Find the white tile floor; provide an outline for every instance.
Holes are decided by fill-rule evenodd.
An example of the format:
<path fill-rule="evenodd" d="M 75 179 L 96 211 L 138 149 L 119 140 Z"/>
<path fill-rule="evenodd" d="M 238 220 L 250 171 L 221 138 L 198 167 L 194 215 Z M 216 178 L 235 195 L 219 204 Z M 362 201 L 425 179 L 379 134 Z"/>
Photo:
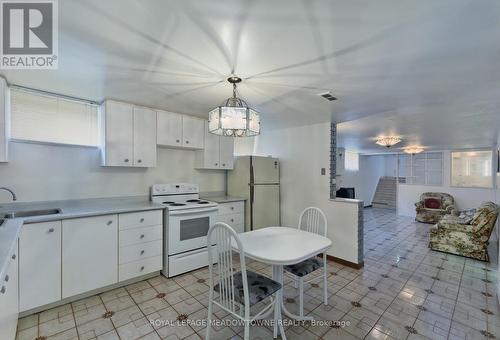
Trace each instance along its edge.
<path fill-rule="evenodd" d="M 329 307 L 321 303 L 322 286 L 308 286 L 305 298 L 305 310 L 317 320 L 344 321 L 343 327 L 320 324 L 287 327 L 288 339 L 473 339 L 500 338 L 500 310 L 496 297 L 498 278 L 496 240 L 490 249 L 491 263 L 484 263 L 452 255 L 430 251 L 427 247 L 429 225 L 415 223 L 411 218 L 399 217 L 389 210 L 367 209 L 365 213 L 365 267 L 359 271 L 329 262 Z M 199 339 L 204 337 L 204 326 L 194 322 L 207 318 L 207 269 L 202 269 L 170 280 L 160 276 L 24 318 L 19 320 L 18 339 Z M 241 326 L 215 327 L 212 339 L 239 339 L 242 333 Z M 284 293 L 289 309 L 297 311 L 297 292 L 288 281 Z M 251 328 L 251 339 L 272 339 L 271 330 L 263 325 Z M 185 320 L 191 324 L 151 325 L 149 320 Z M 256 262 L 250 262 L 248 268 L 269 275 L 270 267 Z M 222 320 L 232 320 L 227 314 L 219 310 L 215 315 Z"/>

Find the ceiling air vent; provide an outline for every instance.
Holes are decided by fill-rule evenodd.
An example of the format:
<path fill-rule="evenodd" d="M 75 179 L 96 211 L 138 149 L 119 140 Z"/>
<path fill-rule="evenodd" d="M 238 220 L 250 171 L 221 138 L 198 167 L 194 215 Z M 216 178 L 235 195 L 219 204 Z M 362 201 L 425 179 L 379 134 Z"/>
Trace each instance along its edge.
<path fill-rule="evenodd" d="M 330 91 L 323 93 L 321 93 L 318 95 L 328 100 L 329 101 L 334 101 L 338 99 L 338 98 L 333 95 Z"/>

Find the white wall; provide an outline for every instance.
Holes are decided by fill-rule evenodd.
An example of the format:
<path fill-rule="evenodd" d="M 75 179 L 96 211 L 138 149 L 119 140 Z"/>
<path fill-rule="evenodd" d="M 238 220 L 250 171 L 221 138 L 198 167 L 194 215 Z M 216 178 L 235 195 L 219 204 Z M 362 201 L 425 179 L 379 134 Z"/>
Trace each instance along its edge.
<path fill-rule="evenodd" d="M 443 186 L 437 186 L 414 185 L 400 184 L 398 186 L 398 199 L 397 206 L 399 215 L 415 217 L 415 208 L 414 203 L 418 201 L 420 195 L 424 192 L 443 192 L 451 194 L 454 197 L 456 206 L 460 210 L 476 207 L 485 201 L 496 201 L 497 197 L 495 189 L 472 188 L 459 188 L 450 186 L 450 179 L 451 175 L 450 168 L 450 151 L 443 151 Z"/>
<path fill-rule="evenodd" d="M 394 154 L 383 155 L 385 163 L 384 176 L 391 177 L 396 177 L 397 175 L 397 156 L 398 155 Z"/>
<path fill-rule="evenodd" d="M 339 176 L 337 178 L 337 188 L 344 187 L 355 187 L 356 198 L 364 201 L 364 206 L 370 206 L 380 177 L 385 176 L 385 156 L 376 155 L 372 156 L 366 156 L 360 155 L 359 160 L 359 171 L 341 171 Z"/>
<path fill-rule="evenodd" d="M 349 209 L 342 209 L 341 204 L 329 200 L 330 129 L 330 123 L 268 131 L 264 131 L 255 141 L 254 155 L 266 156 L 271 155 L 280 158 L 281 184 L 281 203 L 282 225 L 296 226 L 300 212 L 308 206 L 317 206 L 325 212 L 329 223 L 329 234 L 334 244 L 328 254 L 356 263 L 358 259 L 357 255 L 358 243 L 357 228 L 349 224 L 341 223 L 341 214 L 349 214 Z M 321 168 L 326 168 L 326 174 L 321 176 Z M 357 221 L 357 213 L 353 212 L 355 218 Z"/>
<path fill-rule="evenodd" d="M 19 201 L 56 200 L 74 198 L 88 198 L 122 196 L 149 195 L 149 188 L 153 183 L 187 182 L 199 183 L 201 192 L 225 191 L 225 177 L 223 171 L 195 170 L 195 151 L 159 148 L 157 167 L 148 169 L 140 168 L 100 167 L 99 149 L 95 148 L 76 147 L 21 143 L 10 143 L 9 158 L 9 163 L 0 163 L 0 186 L 8 186 L 16 192 Z M 0 202 L 10 201 L 10 194 L 0 190 Z"/>

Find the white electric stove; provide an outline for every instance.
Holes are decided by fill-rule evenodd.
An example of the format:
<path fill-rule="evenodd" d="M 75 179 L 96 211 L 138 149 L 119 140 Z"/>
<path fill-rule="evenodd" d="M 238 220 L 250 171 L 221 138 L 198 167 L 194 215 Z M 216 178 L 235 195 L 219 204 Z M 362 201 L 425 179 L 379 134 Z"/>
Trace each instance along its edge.
<path fill-rule="evenodd" d="M 207 237 L 208 230 L 213 223 L 213 218 L 218 210 L 218 204 L 214 202 L 199 199 L 199 188 L 197 184 L 181 183 L 175 184 L 156 184 L 151 187 L 151 201 L 165 205 L 166 209 L 164 219 L 164 261 L 162 273 L 168 277 L 174 276 L 209 265 L 208 264 Z"/>

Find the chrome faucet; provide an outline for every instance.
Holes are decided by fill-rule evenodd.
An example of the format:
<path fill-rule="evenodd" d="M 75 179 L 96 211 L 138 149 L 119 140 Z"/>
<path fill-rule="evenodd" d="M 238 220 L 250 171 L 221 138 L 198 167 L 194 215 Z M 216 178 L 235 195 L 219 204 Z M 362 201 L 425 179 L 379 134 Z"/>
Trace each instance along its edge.
<path fill-rule="evenodd" d="M 14 191 L 6 187 L 0 187 L 0 190 L 4 190 L 9 192 L 12 196 L 12 200 L 15 201 L 17 200 L 16 194 L 13 192 Z"/>

